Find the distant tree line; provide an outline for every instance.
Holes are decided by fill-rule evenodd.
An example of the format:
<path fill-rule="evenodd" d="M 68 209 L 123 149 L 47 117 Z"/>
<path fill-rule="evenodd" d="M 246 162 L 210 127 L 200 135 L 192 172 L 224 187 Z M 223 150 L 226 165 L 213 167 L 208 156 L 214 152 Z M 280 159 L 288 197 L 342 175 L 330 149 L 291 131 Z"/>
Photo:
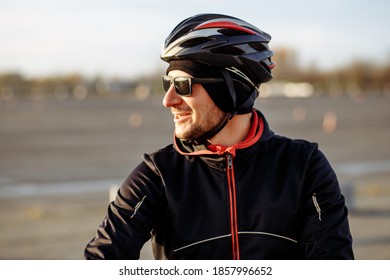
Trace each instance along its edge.
<path fill-rule="evenodd" d="M 321 71 L 314 66 L 306 68 L 301 67 L 297 61 L 297 55 L 295 51 L 290 49 L 277 49 L 273 60 L 277 63 L 273 73 L 276 78 L 270 82 L 304 82 L 312 85 L 316 93 L 327 95 L 335 94 L 340 95 L 390 95 L 390 62 L 384 65 L 374 64 L 372 62 L 360 61 L 355 61 L 344 67 L 330 71 Z M 156 73 L 145 77 L 141 77 L 134 79 L 122 79 L 102 77 L 87 78 L 80 74 L 72 74 L 60 76 L 53 76 L 37 78 L 27 78 L 19 73 L 4 73 L 0 75 L 0 100 L 14 97 L 15 96 L 32 96 L 37 95 L 54 96 L 60 99 L 72 96 L 81 99 L 92 95 L 99 96 L 122 95 L 136 95 L 141 85 L 142 92 L 150 92 L 146 96 L 150 96 L 150 94 L 162 94 L 160 78 L 160 73 Z"/>
<path fill-rule="evenodd" d="M 350 63 L 341 68 L 330 70 L 332 71 L 321 71 L 317 69 L 315 65 L 305 68 L 299 66 L 296 51 L 289 49 L 278 49 L 274 58 L 276 65 L 273 72 L 276 80 L 290 82 L 307 82 L 314 86 L 315 91 L 326 95 L 339 94 L 337 95 L 352 94 L 368 95 L 379 94 L 383 94 L 390 95 L 390 59 L 387 63 L 381 64 L 361 60 L 357 60 Z"/>

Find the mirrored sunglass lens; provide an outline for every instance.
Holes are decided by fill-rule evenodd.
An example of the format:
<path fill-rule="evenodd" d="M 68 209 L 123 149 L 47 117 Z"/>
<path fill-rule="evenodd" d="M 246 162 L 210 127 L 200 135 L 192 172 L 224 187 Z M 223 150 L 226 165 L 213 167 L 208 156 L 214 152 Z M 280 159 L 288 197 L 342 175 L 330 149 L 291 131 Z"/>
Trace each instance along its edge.
<path fill-rule="evenodd" d="M 163 76 L 162 78 L 163 88 L 163 89 L 166 93 L 169 89 L 171 84 L 171 80 L 170 77 L 166 76 Z"/>
<path fill-rule="evenodd" d="M 190 79 L 182 77 L 177 77 L 175 80 L 175 87 L 179 94 L 184 95 L 190 95 L 191 93 L 191 86 Z"/>

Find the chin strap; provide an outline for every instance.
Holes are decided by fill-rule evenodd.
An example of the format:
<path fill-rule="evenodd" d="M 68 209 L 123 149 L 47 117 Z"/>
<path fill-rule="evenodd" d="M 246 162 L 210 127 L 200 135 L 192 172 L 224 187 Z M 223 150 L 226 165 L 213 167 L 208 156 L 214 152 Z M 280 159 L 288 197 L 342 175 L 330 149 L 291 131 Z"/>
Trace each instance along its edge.
<path fill-rule="evenodd" d="M 229 115 L 227 115 L 222 122 L 213 129 L 199 137 L 195 139 L 182 139 L 180 140 L 184 141 L 190 145 L 198 145 L 206 143 L 206 142 L 222 130 L 226 125 L 231 118 L 229 118 Z"/>

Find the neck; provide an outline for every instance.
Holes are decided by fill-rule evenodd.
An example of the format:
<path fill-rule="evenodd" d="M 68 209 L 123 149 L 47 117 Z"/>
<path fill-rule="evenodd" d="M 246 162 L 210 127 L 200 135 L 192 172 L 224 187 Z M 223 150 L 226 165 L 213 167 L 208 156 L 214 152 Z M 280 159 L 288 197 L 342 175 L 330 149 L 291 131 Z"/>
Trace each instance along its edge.
<path fill-rule="evenodd" d="M 214 145 L 219 145 L 227 147 L 232 146 L 241 142 L 246 138 L 250 130 L 251 126 L 251 121 L 252 113 L 247 113 L 249 114 L 236 115 L 230 120 L 228 122 L 224 128 L 217 134 L 208 141 Z"/>

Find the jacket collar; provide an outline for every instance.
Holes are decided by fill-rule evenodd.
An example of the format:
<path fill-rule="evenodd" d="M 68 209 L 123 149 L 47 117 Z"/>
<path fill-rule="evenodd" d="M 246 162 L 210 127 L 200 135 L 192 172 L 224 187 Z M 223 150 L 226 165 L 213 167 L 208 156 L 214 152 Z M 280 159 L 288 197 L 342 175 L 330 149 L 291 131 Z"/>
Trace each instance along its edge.
<path fill-rule="evenodd" d="M 274 134 L 269 128 L 268 124 L 263 114 L 257 109 L 253 109 L 252 125 L 249 133 L 245 140 L 232 146 L 228 147 L 217 145 L 213 145 L 207 146 L 203 144 L 199 145 L 194 145 L 188 144 L 185 140 L 181 140 L 174 136 L 174 145 L 177 151 L 181 154 L 187 156 L 217 155 L 230 154 L 234 156 L 236 155 L 236 151 L 247 148 L 253 145 L 258 142 L 263 142 L 269 140 Z"/>

